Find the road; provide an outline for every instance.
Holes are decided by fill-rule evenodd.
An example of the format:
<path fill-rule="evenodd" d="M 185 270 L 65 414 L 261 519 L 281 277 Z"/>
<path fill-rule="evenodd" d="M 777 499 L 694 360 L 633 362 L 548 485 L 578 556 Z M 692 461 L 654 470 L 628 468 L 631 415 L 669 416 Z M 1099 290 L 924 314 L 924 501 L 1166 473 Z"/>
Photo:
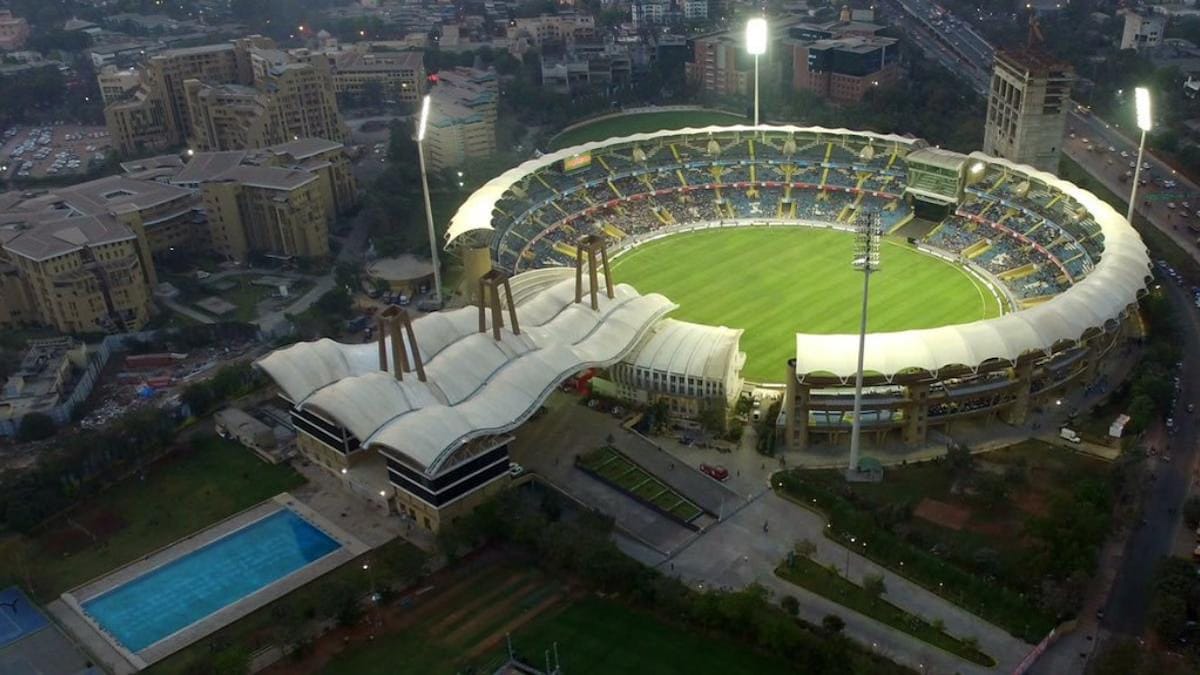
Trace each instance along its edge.
<path fill-rule="evenodd" d="M 1180 374 L 1182 387 L 1173 416 L 1178 426 L 1170 444 L 1170 461 L 1155 458 L 1151 471 L 1155 476 L 1142 504 L 1142 516 L 1122 550 L 1117 538 L 1103 550 L 1100 578 L 1088 597 L 1087 610 L 1080 615 L 1078 628 L 1055 643 L 1030 670 L 1039 674 L 1082 673 L 1097 642 L 1110 632 L 1140 636 L 1144 632 L 1149 601 L 1148 587 L 1155 563 L 1178 547 L 1183 537 L 1180 507 L 1190 492 L 1196 490 L 1191 478 L 1196 470 L 1198 425 L 1195 419 L 1180 408 L 1200 398 L 1200 368 L 1194 358 L 1185 358 Z M 917 44 L 924 52 L 963 77 L 980 93 L 986 93 L 990 61 L 985 41 L 961 23 L 942 21 L 940 26 L 931 24 L 932 5 L 925 0 L 886 0 L 888 9 L 902 8 L 909 16 L 905 24 Z M 1149 152 L 1144 157 L 1150 175 L 1138 198 L 1137 211 L 1155 228 L 1169 237 L 1198 263 L 1196 235 L 1189 226 L 1195 223 L 1200 227 L 1200 188 Z M 1128 180 L 1121 181 L 1137 154 L 1136 141 L 1117 127 L 1072 108 L 1068 113 L 1068 138 L 1064 139 L 1064 152 L 1085 171 L 1119 196 L 1131 189 Z M 1167 292 L 1182 318 L 1179 339 L 1185 355 L 1200 354 L 1200 318 L 1187 289 L 1167 280 Z M 1160 184 L 1166 178 L 1179 184 L 1170 190 Z M 1100 620 L 1092 607 L 1102 608 L 1104 619 Z"/>

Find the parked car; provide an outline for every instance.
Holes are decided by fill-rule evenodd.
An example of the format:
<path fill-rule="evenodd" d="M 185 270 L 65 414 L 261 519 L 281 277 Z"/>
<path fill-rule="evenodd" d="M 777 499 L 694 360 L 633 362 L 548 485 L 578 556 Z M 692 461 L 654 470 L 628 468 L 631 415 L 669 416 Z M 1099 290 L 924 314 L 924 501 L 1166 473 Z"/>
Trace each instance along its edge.
<path fill-rule="evenodd" d="M 699 468 L 705 474 L 718 481 L 723 481 L 727 479 L 729 474 L 727 469 L 721 466 L 717 465 L 701 464 Z"/>

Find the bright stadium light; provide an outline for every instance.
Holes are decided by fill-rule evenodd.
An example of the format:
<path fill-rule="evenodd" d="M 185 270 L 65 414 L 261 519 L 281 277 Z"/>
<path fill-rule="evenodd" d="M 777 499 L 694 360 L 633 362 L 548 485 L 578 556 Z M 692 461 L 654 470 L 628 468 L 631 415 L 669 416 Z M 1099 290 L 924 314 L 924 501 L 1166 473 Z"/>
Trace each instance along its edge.
<path fill-rule="evenodd" d="M 1142 132 L 1147 132 L 1151 130 L 1152 126 L 1151 117 L 1151 107 L 1149 89 L 1142 87 L 1135 88 L 1135 101 L 1137 125 Z"/>
<path fill-rule="evenodd" d="M 426 133 L 427 123 L 430 107 L 431 96 L 427 94 L 423 99 L 421 113 L 420 112 L 417 134 L 417 138 L 418 142 L 423 142 Z"/>
<path fill-rule="evenodd" d="M 882 228 L 879 212 L 872 210 L 860 212 L 856 220 L 855 227 L 856 238 L 852 268 L 863 271 L 864 279 L 855 388 L 849 464 L 846 475 L 848 480 L 856 480 L 860 476 L 858 471 L 861 428 L 862 393 L 864 374 L 865 341 L 867 328 L 869 285 L 871 272 L 878 271 L 880 264 L 880 242 L 882 238 Z"/>
<path fill-rule="evenodd" d="M 759 127 L 759 57 L 766 53 L 768 34 L 766 18 L 756 17 L 748 20 L 746 27 L 746 51 L 754 57 L 754 126 Z"/>
<path fill-rule="evenodd" d="M 983 162 L 975 162 L 970 168 L 970 172 L 975 175 L 981 174 L 984 170 L 985 166 Z"/>
<path fill-rule="evenodd" d="M 767 23 L 764 17 L 756 17 L 748 20 L 746 27 L 746 40 L 747 52 L 752 55 L 757 56 L 765 54 L 767 46 Z"/>
<path fill-rule="evenodd" d="M 1150 95 L 1149 90 L 1144 87 L 1136 87 L 1135 92 L 1135 106 L 1137 125 L 1141 131 L 1140 136 L 1139 147 L 1135 166 L 1127 212 L 1127 221 L 1132 224 L 1134 212 L 1136 204 L 1138 185 L 1142 168 L 1146 135 L 1152 126 Z"/>
<path fill-rule="evenodd" d="M 428 94 L 423 98 L 417 133 L 418 155 L 423 194 L 434 279 L 434 303 L 440 308 L 442 300 L 441 291 L 441 279 L 438 252 L 438 244 L 433 221 L 424 149 L 424 143 L 431 102 L 431 98 Z"/>

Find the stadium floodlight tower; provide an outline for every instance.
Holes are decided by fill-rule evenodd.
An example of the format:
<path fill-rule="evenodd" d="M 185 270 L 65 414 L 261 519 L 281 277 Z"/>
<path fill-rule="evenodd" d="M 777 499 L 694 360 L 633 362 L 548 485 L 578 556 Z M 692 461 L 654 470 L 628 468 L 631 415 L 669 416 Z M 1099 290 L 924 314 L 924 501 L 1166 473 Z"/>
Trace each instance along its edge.
<path fill-rule="evenodd" d="M 1135 92 L 1136 122 L 1140 132 L 1140 140 L 1127 213 L 1127 221 L 1132 224 L 1144 154 L 1144 147 L 1147 133 L 1152 128 L 1150 95 L 1148 89 L 1144 87 L 1136 87 Z"/>
<path fill-rule="evenodd" d="M 754 127 L 759 127 L 759 57 L 767 52 L 768 30 L 766 18 L 755 17 L 748 20 L 746 27 L 746 51 L 754 57 Z"/>
<path fill-rule="evenodd" d="M 879 270 L 880 261 L 880 243 L 882 236 L 882 229 L 879 213 L 873 210 L 864 210 L 859 213 L 855 225 L 856 238 L 852 266 L 863 272 L 864 277 L 854 400 L 849 464 L 846 477 L 852 481 L 857 478 L 860 447 L 862 395 L 864 374 L 864 361 L 868 311 L 869 285 L 871 273 Z"/>
<path fill-rule="evenodd" d="M 441 288 L 441 278 L 438 251 L 438 246 L 432 214 L 424 149 L 424 142 L 432 97 L 427 93 L 422 100 L 422 106 L 417 129 L 417 139 L 420 171 L 430 247 L 434 278 L 434 298 L 435 304 L 440 306 L 442 301 Z"/>

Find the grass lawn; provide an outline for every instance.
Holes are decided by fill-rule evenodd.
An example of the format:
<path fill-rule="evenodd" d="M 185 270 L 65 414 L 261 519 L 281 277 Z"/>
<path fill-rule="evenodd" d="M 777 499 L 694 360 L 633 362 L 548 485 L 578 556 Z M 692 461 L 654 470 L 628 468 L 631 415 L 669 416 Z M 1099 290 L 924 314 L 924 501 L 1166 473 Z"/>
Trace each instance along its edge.
<path fill-rule="evenodd" d="M 94 578 L 272 496 L 303 484 L 303 478 L 286 465 L 268 465 L 243 447 L 212 436 L 190 441 L 191 450 L 184 450 L 149 467 L 143 480 L 130 478 L 81 505 L 71 515 L 70 521 L 54 522 L 34 537 L 14 536 L 0 542 L 0 576 L 22 584 L 24 572 L 19 568 L 26 567 L 40 599 L 51 600 L 66 590 Z M 90 531 L 100 540 L 94 543 L 82 529 Z"/>
<path fill-rule="evenodd" d="M 832 526 L 826 533 L 839 541 L 853 535 L 872 544 L 863 554 L 1020 636 L 1036 643 L 1054 624 L 1054 618 L 1037 607 L 1039 579 L 1031 577 L 1027 564 L 1037 543 L 1026 535 L 1026 526 L 1049 513 L 1051 504 L 1071 499 L 1078 484 L 1085 480 L 1106 481 L 1110 465 L 1096 459 L 1038 441 L 1028 441 L 975 457 L 975 475 L 1001 477 L 1012 467 L 1019 467 L 1024 478 L 1009 487 L 1007 495 L 999 505 L 982 496 L 957 489 L 948 463 L 930 462 L 888 469 L 881 484 L 861 483 L 848 488 L 839 471 L 795 472 L 783 491 L 788 497 L 828 515 Z M 913 514 L 925 499 L 937 501 L 964 518 L 959 529 Z M 900 521 L 881 528 L 874 516 L 883 512 Z M 980 552 L 990 550 L 995 560 L 981 563 Z"/>
<path fill-rule="evenodd" d="M 609 600 L 589 598 L 566 605 L 565 609 L 548 612 L 512 633 L 514 650 L 525 660 L 541 665 L 544 661 L 543 653 L 557 642 L 559 656 L 564 672 L 580 675 L 623 673 L 653 673 L 657 675 L 691 675 L 697 673 L 721 673 L 725 675 L 748 675 L 795 672 L 785 661 L 756 653 L 731 641 L 707 637 L 664 623 L 653 616 Z M 350 650 L 322 671 L 328 675 L 449 675 L 463 671 L 456 662 L 462 655 L 461 647 L 449 643 L 445 636 L 429 634 L 419 629 L 385 637 L 369 647 Z M 494 651 L 478 662 L 493 665 L 502 657 L 502 651 Z M 504 617 L 510 619 L 518 613 L 512 611 Z"/>
<path fill-rule="evenodd" d="M 713 110 L 695 110 L 691 111 L 672 111 L 633 113 L 599 120 L 560 134 L 552 138 L 549 144 L 551 149 L 555 150 L 592 141 L 604 140 L 609 138 L 654 131 L 718 125 L 751 124 L 743 117 L 735 114 Z"/>
<path fill-rule="evenodd" d="M 840 604 L 856 612 L 865 615 L 960 657 L 981 665 L 991 666 L 996 663 L 990 656 L 937 628 L 920 617 L 910 614 L 883 599 L 873 597 L 861 587 L 835 572 L 805 557 L 797 555 L 790 567 L 786 562 L 776 569 L 776 574 L 787 581 Z"/>
<path fill-rule="evenodd" d="M 701 509 L 671 488 L 643 470 L 617 450 L 607 447 L 603 447 L 580 456 L 579 464 L 625 489 L 647 504 L 652 504 L 664 509 L 688 522 L 702 513 Z"/>
<path fill-rule="evenodd" d="M 672 316 L 677 319 L 744 329 L 740 347 L 748 355 L 743 375 L 753 381 L 782 382 L 787 360 L 795 355 L 795 332 L 824 334 L 857 332 L 860 319 L 862 277 L 851 266 L 853 235 L 844 232 L 807 228 L 739 228 L 679 234 L 638 247 L 614 260 L 613 273 L 617 281 L 630 284 L 643 293 L 660 292 L 681 306 Z M 877 332 L 937 327 L 998 316 L 1001 310 L 993 294 L 958 267 L 889 240 L 881 252 L 882 271 L 873 276 L 869 312 L 869 330 Z"/>

